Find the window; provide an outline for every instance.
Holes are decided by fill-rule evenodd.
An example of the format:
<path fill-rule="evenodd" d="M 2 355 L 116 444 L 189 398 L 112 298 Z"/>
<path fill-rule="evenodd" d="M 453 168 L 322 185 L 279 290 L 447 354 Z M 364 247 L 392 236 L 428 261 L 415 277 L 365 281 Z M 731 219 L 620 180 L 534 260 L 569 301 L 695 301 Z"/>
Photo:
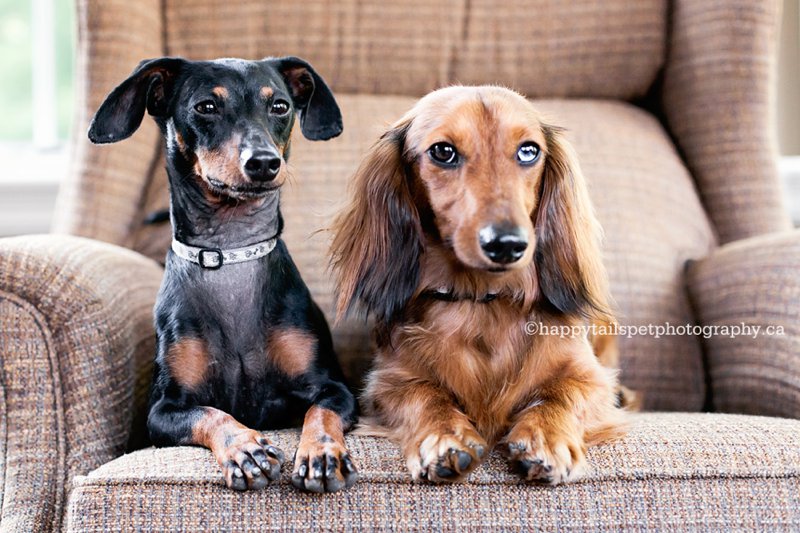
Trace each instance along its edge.
<path fill-rule="evenodd" d="M 0 100 L 3 104 L 3 119 L 0 123 L 0 147 L 3 165 L 0 181 L 39 180 L 47 181 L 57 179 L 43 160 L 63 160 L 66 156 L 66 141 L 70 133 L 73 112 L 74 30 L 74 0 L 0 0 L 0 69 L 3 73 L 3 82 L 0 86 Z M 29 167 L 40 167 L 40 172 Z"/>
<path fill-rule="evenodd" d="M 69 150 L 68 139 L 71 132 L 74 102 L 73 80 L 74 76 L 75 28 L 74 0 L 0 0 L 0 71 L 2 75 L 0 94 L 3 110 L 0 126 L 0 236 L 44 232 L 49 229 L 57 190 L 57 185 L 69 167 Z"/>

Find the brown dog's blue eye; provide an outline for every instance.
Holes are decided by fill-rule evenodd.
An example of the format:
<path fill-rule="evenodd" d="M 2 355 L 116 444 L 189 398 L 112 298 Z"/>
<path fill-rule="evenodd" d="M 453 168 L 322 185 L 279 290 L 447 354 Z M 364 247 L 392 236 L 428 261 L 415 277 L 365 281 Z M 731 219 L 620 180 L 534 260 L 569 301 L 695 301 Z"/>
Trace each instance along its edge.
<path fill-rule="evenodd" d="M 459 154 L 454 146 L 445 142 L 440 142 L 433 145 L 429 148 L 428 153 L 432 160 L 437 163 L 444 166 L 456 166 L 459 162 Z"/>
<path fill-rule="evenodd" d="M 277 100 L 272 103 L 270 110 L 271 114 L 280 115 L 284 115 L 288 113 L 290 109 L 289 103 L 283 100 Z"/>
<path fill-rule="evenodd" d="M 195 105 L 194 108 L 198 113 L 207 115 L 209 114 L 213 114 L 217 113 L 218 109 L 216 104 L 210 100 L 206 100 L 208 101 L 203 101 Z"/>
<path fill-rule="evenodd" d="M 538 159 L 541 152 L 540 148 L 535 142 L 524 142 L 519 148 L 516 156 L 519 163 L 523 165 L 533 165 Z"/>

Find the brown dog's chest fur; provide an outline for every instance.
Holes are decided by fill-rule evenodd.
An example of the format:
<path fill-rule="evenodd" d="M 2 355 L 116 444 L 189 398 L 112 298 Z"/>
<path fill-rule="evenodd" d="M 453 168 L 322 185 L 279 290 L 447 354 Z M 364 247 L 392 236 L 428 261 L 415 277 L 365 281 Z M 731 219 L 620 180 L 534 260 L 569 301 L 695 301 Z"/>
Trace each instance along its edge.
<path fill-rule="evenodd" d="M 546 337 L 528 334 L 525 327 L 528 322 L 547 322 L 547 317 L 524 313 L 519 304 L 504 295 L 489 303 L 432 301 L 427 305 L 421 321 L 395 328 L 391 336 L 392 349 L 382 350 L 379 363 L 409 374 L 408 379 L 433 383 L 450 392 L 455 402 L 471 420 L 479 432 L 491 443 L 496 442 L 514 422 L 515 415 L 527 407 L 544 400 L 545 389 L 558 377 L 565 366 L 573 364 L 578 354 L 592 351 L 585 338 L 573 338 L 556 344 Z"/>

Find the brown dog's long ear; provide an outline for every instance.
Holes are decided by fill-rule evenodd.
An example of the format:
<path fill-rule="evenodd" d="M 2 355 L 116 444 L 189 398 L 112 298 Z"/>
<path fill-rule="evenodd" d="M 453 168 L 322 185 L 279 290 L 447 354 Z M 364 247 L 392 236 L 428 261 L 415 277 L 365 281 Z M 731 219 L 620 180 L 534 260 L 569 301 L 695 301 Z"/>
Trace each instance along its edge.
<path fill-rule="evenodd" d="M 584 179 L 573 149 L 563 137 L 561 131 L 553 127 L 543 126 L 547 142 L 547 152 L 540 184 L 539 202 L 532 216 L 537 238 L 534 259 L 539 290 L 538 303 L 559 313 L 605 318 L 609 317 L 608 283 L 600 252 L 600 228 L 595 218 Z"/>
<path fill-rule="evenodd" d="M 97 144 L 117 142 L 131 136 L 141 124 L 146 109 L 151 116 L 163 117 L 167 112 L 179 72 L 187 61 L 180 58 L 165 57 L 156 59 L 142 61 L 130 76 L 109 94 L 96 113 L 88 131 L 89 140 Z"/>
<path fill-rule="evenodd" d="M 353 197 L 350 204 L 334 223 L 335 234 L 331 249 L 331 261 L 336 274 L 338 292 L 337 315 L 341 320 L 351 309 L 359 307 L 374 316 L 378 324 L 389 324 L 396 318 L 414 292 L 419 282 L 419 262 L 422 251 L 422 233 L 419 216 L 411 192 L 403 153 L 408 123 L 401 123 L 383 135 L 370 151 L 356 172 L 353 183 Z"/>

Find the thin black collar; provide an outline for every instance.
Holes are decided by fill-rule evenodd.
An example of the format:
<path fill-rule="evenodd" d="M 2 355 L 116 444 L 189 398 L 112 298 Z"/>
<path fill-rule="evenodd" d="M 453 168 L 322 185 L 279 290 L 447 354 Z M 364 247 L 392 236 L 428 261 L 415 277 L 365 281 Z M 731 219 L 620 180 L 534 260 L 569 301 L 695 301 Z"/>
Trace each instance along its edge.
<path fill-rule="evenodd" d="M 457 294 L 451 289 L 440 288 L 424 291 L 421 295 L 425 297 L 440 301 L 451 302 L 472 301 L 470 302 L 485 304 L 497 299 L 497 293 L 487 293 L 482 296 L 466 294 Z"/>

